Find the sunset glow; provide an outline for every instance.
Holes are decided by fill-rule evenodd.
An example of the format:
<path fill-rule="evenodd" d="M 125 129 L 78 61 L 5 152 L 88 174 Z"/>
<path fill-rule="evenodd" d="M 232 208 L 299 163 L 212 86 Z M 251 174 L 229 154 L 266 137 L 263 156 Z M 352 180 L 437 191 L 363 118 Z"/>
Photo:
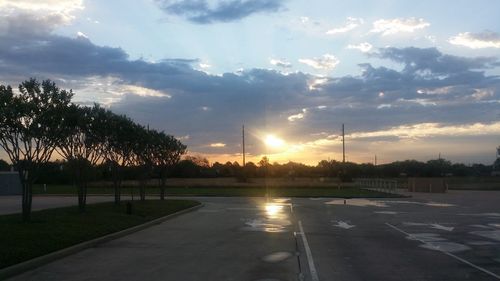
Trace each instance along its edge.
<path fill-rule="evenodd" d="M 284 147 L 285 143 L 285 141 L 273 135 L 267 135 L 264 141 L 266 145 L 272 148 L 280 148 Z"/>

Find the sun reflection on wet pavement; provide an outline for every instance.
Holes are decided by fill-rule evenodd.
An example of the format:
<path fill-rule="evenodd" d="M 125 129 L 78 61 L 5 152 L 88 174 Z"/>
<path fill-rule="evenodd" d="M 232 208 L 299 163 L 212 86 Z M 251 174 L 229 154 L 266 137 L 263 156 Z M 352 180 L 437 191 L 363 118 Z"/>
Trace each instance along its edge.
<path fill-rule="evenodd" d="M 269 202 L 262 202 L 258 203 L 258 212 L 257 217 L 246 219 L 244 219 L 245 223 L 245 227 L 242 228 L 242 230 L 249 231 L 259 231 L 271 233 L 288 232 L 290 231 L 290 227 L 292 223 L 290 219 L 289 208 L 288 209 L 289 203 L 285 203 L 290 199 L 276 198 L 278 199 L 273 199 Z"/>

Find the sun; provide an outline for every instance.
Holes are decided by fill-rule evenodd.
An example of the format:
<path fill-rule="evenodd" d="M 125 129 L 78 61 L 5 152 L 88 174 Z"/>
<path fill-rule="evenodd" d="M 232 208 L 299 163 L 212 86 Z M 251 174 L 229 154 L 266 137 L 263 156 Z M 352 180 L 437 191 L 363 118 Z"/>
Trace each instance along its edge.
<path fill-rule="evenodd" d="M 277 148 L 283 147 L 285 144 L 284 140 L 280 139 L 273 135 L 267 135 L 265 139 L 264 140 L 265 144 L 270 147 Z"/>

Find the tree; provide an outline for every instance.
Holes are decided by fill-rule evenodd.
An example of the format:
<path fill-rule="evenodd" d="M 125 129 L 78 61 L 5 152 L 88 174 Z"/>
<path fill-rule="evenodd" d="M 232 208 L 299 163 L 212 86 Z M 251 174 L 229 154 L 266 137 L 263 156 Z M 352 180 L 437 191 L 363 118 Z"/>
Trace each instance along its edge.
<path fill-rule="evenodd" d="M 73 95 L 72 91 L 60 90 L 51 80 L 45 80 L 40 84 L 35 78 L 20 83 L 19 88 L 19 94 L 15 96 L 10 86 L 0 85 L 0 145 L 9 157 L 12 164 L 19 173 L 22 189 L 22 207 L 23 221 L 30 220 L 32 201 L 32 185 L 38 176 L 40 165 L 49 161 L 61 135 L 61 119 L 59 115 L 69 105 Z"/>
<path fill-rule="evenodd" d="M 57 150 L 60 155 L 66 159 L 73 173 L 73 178 L 78 190 L 78 203 L 81 213 L 85 210 L 90 169 L 103 161 L 103 156 L 105 141 L 104 128 L 106 125 L 106 114 L 105 110 L 97 105 L 91 108 L 71 105 L 64 109 L 61 115 L 63 120 L 62 131 L 62 136 L 57 146 Z"/>
<path fill-rule="evenodd" d="M 159 179 L 160 195 L 160 199 L 164 201 L 165 195 L 165 191 L 166 179 L 169 174 L 174 166 L 179 162 L 182 155 L 186 153 L 186 146 L 172 136 L 167 135 L 163 132 L 159 132 L 153 131 L 154 144 L 151 149 L 152 149 L 152 157 L 153 163 L 155 167 L 158 171 Z"/>
<path fill-rule="evenodd" d="M 149 130 L 139 125 L 135 124 L 132 128 L 132 134 L 127 137 L 131 138 L 133 141 L 132 149 L 133 155 L 131 159 L 131 163 L 141 170 L 139 184 L 140 200 L 143 201 L 145 200 L 145 191 L 146 185 L 152 171 L 153 153 L 154 152 L 153 148 L 155 139 L 154 138 L 154 134 Z"/>
<path fill-rule="evenodd" d="M 122 173 L 124 168 L 132 163 L 133 159 L 133 150 L 134 144 L 130 137 L 134 134 L 134 122 L 125 116 L 115 114 L 110 111 L 106 111 L 105 124 L 106 124 L 104 133 L 105 137 L 103 150 L 107 163 L 111 172 L 114 189 L 114 201 L 116 205 L 120 204 L 121 200 Z"/>

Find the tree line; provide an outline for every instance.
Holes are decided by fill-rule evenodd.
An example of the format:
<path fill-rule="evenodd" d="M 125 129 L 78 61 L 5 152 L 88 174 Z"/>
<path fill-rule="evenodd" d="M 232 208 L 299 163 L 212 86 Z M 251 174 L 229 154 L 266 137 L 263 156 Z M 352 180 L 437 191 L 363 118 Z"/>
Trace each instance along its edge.
<path fill-rule="evenodd" d="M 22 206 L 23 220 L 30 220 L 33 184 L 38 180 L 50 161 L 59 156 L 64 161 L 73 183 L 78 189 L 78 204 L 80 211 L 85 211 L 88 183 L 95 166 L 106 166 L 112 176 L 115 204 L 121 204 L 121 188 L 124 170 L 130 166 L 140 170 L 140 181 L 146 181 L 153 172 L 159 176 L 160 197 L 163 201 L 165 192 L 165 181 L 170 169 L 178 163 L 181 157 L 186 151 L 186 146 L 172 136 L 143 126 L 134 122 L 125 115 L 118 115 L 96 104 L 92 107 L 82 106 L 71 102 L 74 92 L 58 88 L 53 81 L 47 80 L 40 82 L 33 78 L 21 83 L 16 94 L 10 85 L 0 85 L 0 146 L 6 153 L 13 167 L 19 174 L 22 190 Z M 144 185 L 141 185 L 140 196 L 145 201 Z"/>
<path fill-rule="evenodd" d="M 355 178 L 433 177 L 453 176 L 458 177 L 481 177 L 490 176 L 492 171 L 499 168 L 500 160 L 491 165 L 478 164 L 466 165 L 458 163 L 453 163 L 444 159 L 436 159 L 425 162 L 413 160 L 398 161 L 390 163 L 377 165 L 366 163 L 361 164 L 349 162 L 344 163 L 333 160 L 322 160 L 316 165 L 307 165 L 295 162 L 290 162 L 282 164 L 276 163 L 270 163 L 269 159 L 265 157 L 256 163 L 248 161 L 244 167 L 236 161 L 223 163 L 216 162 L 210 163 L 206 158 L 188 155 L 171 166 L 168 172 L 168 177 L 183 178 L 234 177 L 242 179 L 250 178 L 269 177 L 293 178 L 298 177 L 332 177 L 347 180 Z M 72 184 L 73 178 L 69 163 L 61 160 L 45 163 L 41 168 L 42 172 L 38 178 L 37 183 L 42 184 Z M 89 168 L 90 178 L 95 181 L 112 181 L 113 175 L 109 165 L 105 162 Z M 140 179 L 143 173 L 142 168 L 138 166 L 124 166 L 121 180 L 135 180 Z M 0 160 L 0 171 L 9 169 L 7 162 Z M 150 178 L 161 178 L 158 171 L 153 169 Z"/>

